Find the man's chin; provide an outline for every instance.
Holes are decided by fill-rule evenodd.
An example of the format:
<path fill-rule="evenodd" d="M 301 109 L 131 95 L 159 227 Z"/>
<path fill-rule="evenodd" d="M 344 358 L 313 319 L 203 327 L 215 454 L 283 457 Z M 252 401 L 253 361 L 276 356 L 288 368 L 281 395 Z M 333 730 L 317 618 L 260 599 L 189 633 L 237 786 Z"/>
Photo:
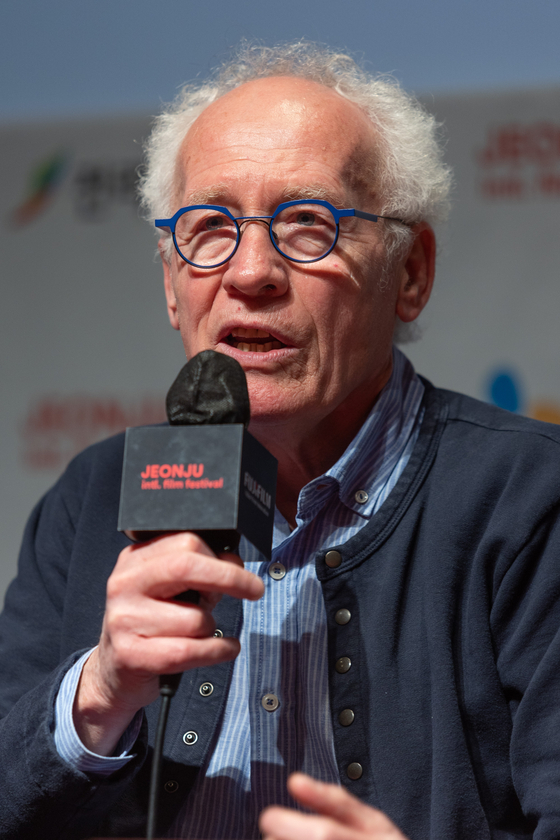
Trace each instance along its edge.
<path fill-rule="evenodd" d="M 265 400 L 253 397 L 249 388 L 251 411 L 251 417 L 249 429 L 254 435 L 260 429 L 269 429 L 273 427 L 283 427 L 287 425 L 294 426 L 297 422 L 297 416 L 302 410 L 301 406 L 296 405 L 290 400 L 278 398 L 276 399 L 272 398 Z"/>
<path fill-rule="evenodd" d="M 294 410 L 287 407 L 283 409 L 279 407 L 263 409 L 261 410 L 257 407 L 254 408 L 253 403 L 251 403 L 251 417 L 249 429 L 252 432 L 260 427 L 269 427 L 277 425 L 284 425 L 289 422 L 294 420 Z"/>

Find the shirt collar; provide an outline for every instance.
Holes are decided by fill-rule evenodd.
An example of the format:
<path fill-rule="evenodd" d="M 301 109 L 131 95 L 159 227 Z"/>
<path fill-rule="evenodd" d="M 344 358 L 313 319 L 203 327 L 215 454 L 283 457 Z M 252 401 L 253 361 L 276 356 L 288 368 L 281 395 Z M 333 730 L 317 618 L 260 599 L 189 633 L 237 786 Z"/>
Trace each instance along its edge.
<path fill-rule="evenodd" d="M 368 518 L 375 512 L 380 494 L 403 455 L 410 437 L 417 427 L 416 423 L 424 389 L 410 362 L 398 348 L 393 347 L 393 368 L 391 376 L 361 428 L 341 457 L 327 472 L 306 485 L 301 491 L 298 506 L 298 517 L 307 520 L 314 515 L 337 490 L 341 502 L 361 516 Z"/>

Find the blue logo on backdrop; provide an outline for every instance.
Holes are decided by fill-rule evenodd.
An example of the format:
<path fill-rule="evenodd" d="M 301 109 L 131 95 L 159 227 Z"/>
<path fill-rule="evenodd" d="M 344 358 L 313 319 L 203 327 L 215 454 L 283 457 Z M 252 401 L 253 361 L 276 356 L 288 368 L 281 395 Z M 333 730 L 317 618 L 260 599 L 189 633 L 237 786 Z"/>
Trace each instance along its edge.
<path fill-rule="evenodd" d="M 517 412 L 521 410 L 523 401 L 521 397 L 521 388 L 519 378 L 512 370 L 498 370 L 491 374 L 488 385 L 488 394 L 490 402 L 499 407 L 513 412 Z"/>
<path fill-rule="evenodd" d="M 560 424 L 560 405 L 556 397 L 550 398 L 527 399 L 521 374 L 510 368 L 493 369 L 487 380 L 486 400 L 500 408 L 521 413 L 538 420 L 556 424 Z"/>

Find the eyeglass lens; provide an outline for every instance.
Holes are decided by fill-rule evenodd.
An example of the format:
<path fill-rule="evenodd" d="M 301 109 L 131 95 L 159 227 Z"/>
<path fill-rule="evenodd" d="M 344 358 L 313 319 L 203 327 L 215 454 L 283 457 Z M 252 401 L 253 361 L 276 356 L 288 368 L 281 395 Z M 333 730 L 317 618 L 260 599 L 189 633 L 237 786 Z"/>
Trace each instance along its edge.
<path fill-rule="evenodd" d="M 284 208 L 274 219 L 271 225 L 271 233 L 278 250 L 289 259 L 305 261 L 313 261 L 319 259 L 329 251 L 336 239 L 337 229 L 335 220 L 328 208 L 318 205 L 305 203 Z M 181 255 L 190 262 L 201 267 L 212 267 L 224 262 L 232 256 L 237 244 L 237 227 L 235 222 L 223 213 L 210 209 L 189 210 L 180 217 L 176 224 L 175 233 L 176 244 Z M 243 219 L 239 223 L 243 227 Z"/>

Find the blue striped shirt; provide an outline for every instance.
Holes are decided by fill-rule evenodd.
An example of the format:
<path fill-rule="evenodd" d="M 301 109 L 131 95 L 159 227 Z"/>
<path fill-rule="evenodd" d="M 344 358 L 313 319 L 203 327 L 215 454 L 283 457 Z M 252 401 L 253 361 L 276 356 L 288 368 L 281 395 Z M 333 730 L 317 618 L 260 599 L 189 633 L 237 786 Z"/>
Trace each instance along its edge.
<path fill-rule="evenodd" d="M 169 834 L 175 838 L 259 838 L 258 815 L 270 803 L 295 807 L 286 790 L 287 776 L 298 769 L 324 781 L 338 783 L 328 693 L 326 616 L 320 583 L 317 579 L 313 559 L 318 550 L 346 542 L 361 529 L 387 498 L 407 463 L 418 434 L 421 418 L 420 406 L 424 388 L 404 354 L 394 348 L 392 376 L 354 440 L 331 469 L 305 486 L 299 494 L 295 528 L 293 532 L 278 510 L 275 514 L 272 558 L 269 562 L 243 538 L 239 549 L 246 568 L 263 578 L 266 593 L 258 602 L 244 602 L 241 652 L 236 660 L 224 715 L 206 766 L 202 768 L 190 796 Z M 112 760 L 95 756 L 80 745 L 71 720 L 72 702 L 81 667 L 78 662 L 65 678 L 57 701 L 55 739 L 59 753 L 79 769 L 108 775 L 128 760 L 126 750 L 132 746 L 139 723 L 137 718 L 124 735 Z"/>

